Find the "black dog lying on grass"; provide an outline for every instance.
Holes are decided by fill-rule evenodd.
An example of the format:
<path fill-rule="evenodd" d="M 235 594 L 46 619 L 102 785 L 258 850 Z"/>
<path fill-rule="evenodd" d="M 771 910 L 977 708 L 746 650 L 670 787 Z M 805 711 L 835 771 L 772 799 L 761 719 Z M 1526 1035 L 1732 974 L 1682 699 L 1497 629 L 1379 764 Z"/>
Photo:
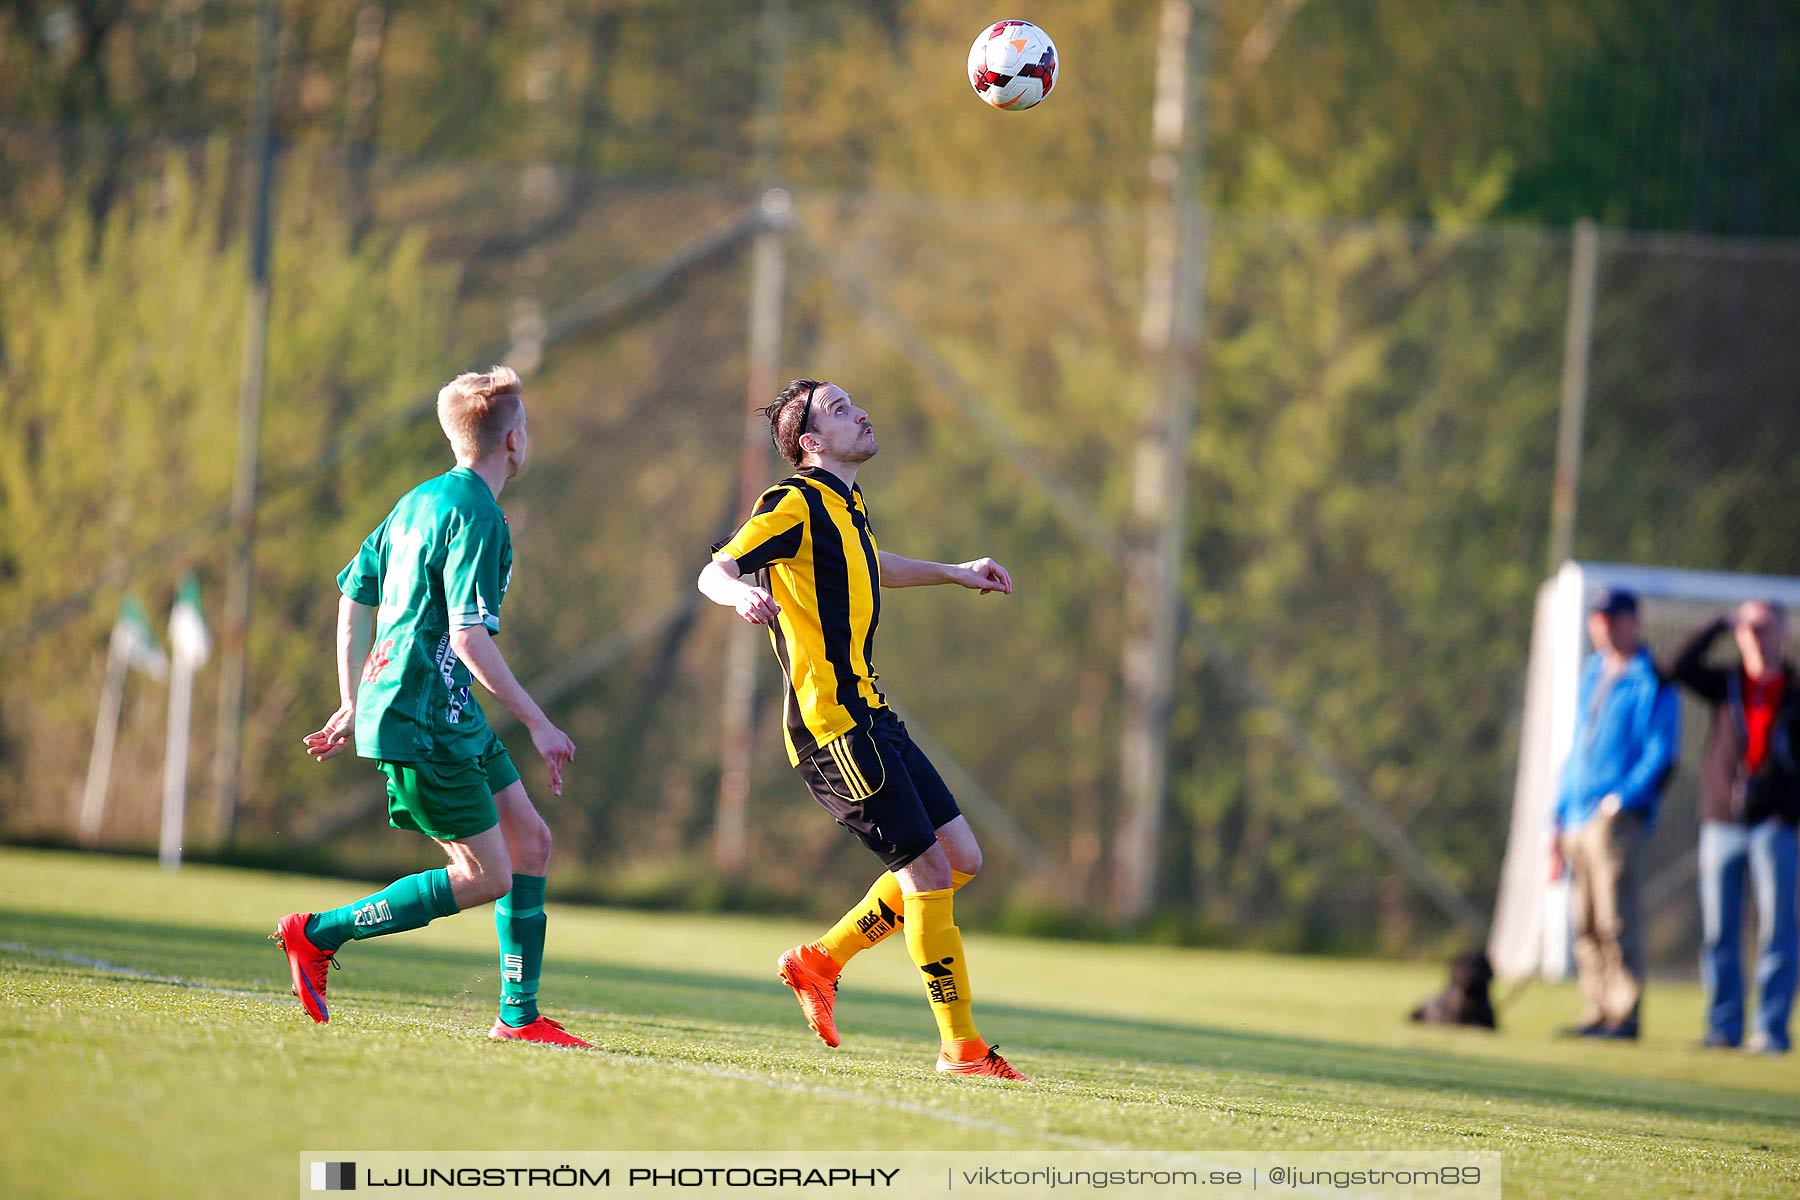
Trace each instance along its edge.
<path fill-rule="evenodd" d="M 1471 950 L 1457 957 L 1451 965 L 1451 982 L 1446 988 L 1432 996 L 1411 1012 L 1410 1018 L 1413 1022 L 1472 1026 L 1493 1029 L 1497 1027 L 1489 992 L 1494 976 L 1491 964 L 1485 953 L 1479 950 Z"/>

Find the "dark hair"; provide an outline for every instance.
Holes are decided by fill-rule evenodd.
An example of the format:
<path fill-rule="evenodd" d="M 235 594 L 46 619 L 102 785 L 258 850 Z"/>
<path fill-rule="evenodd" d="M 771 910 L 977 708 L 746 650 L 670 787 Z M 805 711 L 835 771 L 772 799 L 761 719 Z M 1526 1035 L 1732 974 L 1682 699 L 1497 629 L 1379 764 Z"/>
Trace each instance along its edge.
<path fill-rule="evenodd" d="M 805 430 L 808 407 L 816 390 L 824 385 L 823 381 L 805 378 L 791 380 L 774 401 L 760 410 L 770 424 L 772 439 L 777 449 L 791 465 L 800 466 L 803 455 L 798 442 Z"/>

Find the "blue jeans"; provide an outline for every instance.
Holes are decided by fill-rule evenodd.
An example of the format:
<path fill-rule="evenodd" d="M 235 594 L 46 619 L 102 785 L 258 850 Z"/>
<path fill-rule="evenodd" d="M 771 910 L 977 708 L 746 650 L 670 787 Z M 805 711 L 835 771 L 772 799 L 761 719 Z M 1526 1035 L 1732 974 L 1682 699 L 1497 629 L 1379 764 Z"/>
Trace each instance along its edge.
<path fill-rule="evenodd" d="M 1744 879 L 1748 867 L 1754 892 L 1759 927 L 1757 980 L 1760 996 L 1756 1017 L 1758 1030 L 1775 1049 L 1789 1049 L 1788 1023 L 1800 965 L 1800 927 L 1797 923 L 1796 879 L 1800 845 L 1795 829 L 1772 817 L 1752 827 L 1734 823 L 1703 822 L 1700 833 L 1699 860 L 1703 937 L 1700 969 L 1709 1000 L 1708 1021 L 1711 1032 L 1736 1045 L 1744 1033 L 1744 1000 L 1740 950 Z"/>

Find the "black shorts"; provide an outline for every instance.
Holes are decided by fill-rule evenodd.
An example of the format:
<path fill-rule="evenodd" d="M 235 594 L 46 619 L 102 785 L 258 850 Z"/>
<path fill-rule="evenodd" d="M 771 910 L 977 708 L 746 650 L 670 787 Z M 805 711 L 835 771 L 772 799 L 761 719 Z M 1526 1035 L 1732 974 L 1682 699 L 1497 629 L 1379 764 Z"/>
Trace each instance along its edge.
<path fill-rule="evenodd" d="M 935 845 L 935 831 L 961 814 L 957 802 L 928 758 L 912 741 L 903 723 L 888 710 L 879 710 L 867 728 L 858 728 L 802 758 L 799 770 L 816 801 L 894 871 L 906 866 Z"/>

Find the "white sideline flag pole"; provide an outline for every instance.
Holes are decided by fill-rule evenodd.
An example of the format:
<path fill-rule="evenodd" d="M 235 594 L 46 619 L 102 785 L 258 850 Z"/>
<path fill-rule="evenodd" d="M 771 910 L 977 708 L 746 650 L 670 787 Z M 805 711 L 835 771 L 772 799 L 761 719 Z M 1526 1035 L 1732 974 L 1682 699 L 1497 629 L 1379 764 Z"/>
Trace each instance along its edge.
<path fill-rule="evenodd" d="M 77 822 L 77 835 L 81 845 L 92 846 L 97 842 L 103 819 L 128 669 L 136 667 L 160 682 L 167 676 L 168 660 L 156 642 L 145 609 L 134 594 L 124 595 L 110 638 L 107 664 L 99 704 L 90 760 Z"/>
<path fill-rule="evenodd" d="M 192 709 L 193 675 L 210 654 L 210 641 L 200 606 L 198 580 L 190 573 L 182 582 L 170 615 L 169 634 L 172 662 L 159 860 L 166 870 L 180 869 L 185 816 L 185 797 Z"/>

